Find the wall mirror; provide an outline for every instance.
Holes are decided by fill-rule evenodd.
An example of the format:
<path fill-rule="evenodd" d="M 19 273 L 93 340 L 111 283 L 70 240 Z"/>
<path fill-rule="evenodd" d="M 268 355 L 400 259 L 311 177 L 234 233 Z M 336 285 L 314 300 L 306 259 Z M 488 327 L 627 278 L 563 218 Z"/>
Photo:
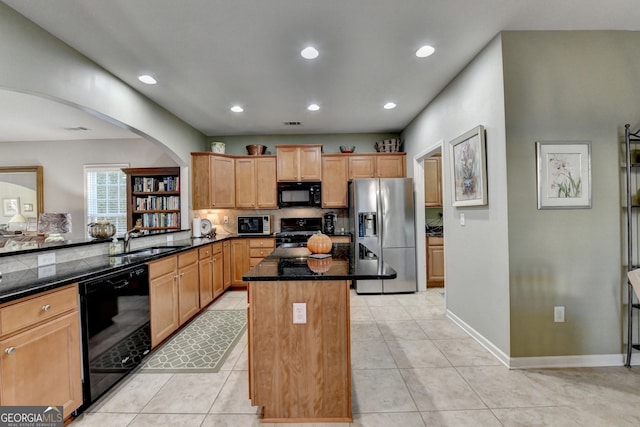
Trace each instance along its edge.
<path fill-rule="evenodd" d="M 42 166 L 13 166 L 9 167 L 0 167 L 0 230 L 8 230 L 11 228 L 10 223 L 24 220 L 25 224 L 37 220 L 39 213 L 44 212 L 43 179 L 43 171 Z"/>

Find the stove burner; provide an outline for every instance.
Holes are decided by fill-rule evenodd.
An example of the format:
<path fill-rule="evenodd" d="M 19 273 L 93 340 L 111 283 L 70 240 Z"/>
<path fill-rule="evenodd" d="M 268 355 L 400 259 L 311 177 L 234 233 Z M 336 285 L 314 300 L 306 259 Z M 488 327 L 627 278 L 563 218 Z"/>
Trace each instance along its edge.
<path fill-rule="evenodd" d="M 275 242 L 277 247 L 306 247 L 306 243 L 309 237 L 310 237 L 322 228 L 322 218 L 281 218 L 281 230 L 279 233 L 275 233 Z"/>

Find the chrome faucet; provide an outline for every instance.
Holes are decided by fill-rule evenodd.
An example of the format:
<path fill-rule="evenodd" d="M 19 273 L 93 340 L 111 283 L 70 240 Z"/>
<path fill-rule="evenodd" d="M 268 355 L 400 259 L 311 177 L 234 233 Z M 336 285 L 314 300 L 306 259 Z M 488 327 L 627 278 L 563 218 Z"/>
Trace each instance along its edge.
<path fill-rule="evenodd" d="M 139 235 L 140 231 L 137 227 L 127 231 L 126 232 L 124 236 L 124 253 L 128 253 L 129 251 L 131 238 L 140 236 Z"/>

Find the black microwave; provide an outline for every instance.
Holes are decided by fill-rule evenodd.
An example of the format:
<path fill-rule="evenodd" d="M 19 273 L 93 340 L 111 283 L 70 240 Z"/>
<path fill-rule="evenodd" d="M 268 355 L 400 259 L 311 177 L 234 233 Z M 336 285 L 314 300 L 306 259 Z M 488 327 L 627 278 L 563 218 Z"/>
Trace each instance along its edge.
<path fill-rule="evenodd" d="M 320 182 L 278 182 L 278 207 L 321 207 L 321 186 Z"/>

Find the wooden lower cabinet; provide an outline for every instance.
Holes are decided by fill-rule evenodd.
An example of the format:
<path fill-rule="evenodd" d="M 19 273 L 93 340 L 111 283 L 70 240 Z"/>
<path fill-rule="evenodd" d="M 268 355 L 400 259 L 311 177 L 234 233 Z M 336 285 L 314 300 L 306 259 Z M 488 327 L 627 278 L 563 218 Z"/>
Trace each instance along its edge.
<path fill-rule="evenodd" d="M 177 272 L 177 256 L 173 256 L 149 263 L 150 297 L 151 333 L 152 349 L 157 346 L 180 326 L 179 315 Z"/>
<path fill-rule="evenodd" d="M 204 307 L 214 300 L 213 279 L 213 268 L 212 245 L 207 245 L 198 249 L 199 258 L 198 262 L 200 293 L 200 306 Z"/>
<path fill-rule="evenodd" d="M 445 274 L 444 253 L 444 244 L 443 237 L 435 236 L 427 236 L 427 287 L 443 287 L 444 285 Z"/>
<path fill-rule="evenodd" d="M 251 267 L 257 264 L 275 249 L 275 238 L 242 238 L 231 240 L 232 276 L 231 284 L 235 287 L 241 287 L 246 288 L 247 283 L 241 279 Z"/>
<path fill-rule="evenodd" d="M 249 347 L 249 392 L 252 405 L 262 407 L 263 422 L 352 422 L 351 395 L 349 288 L 349 283 L 345 281 L 276 281 L 271 282 L 250 282 L 248 287 L 249 303 L 248 315 Z M 293 303 L 306 303 L 307 324 L 293 324 Z"/>
<path fill-rule="evenodd" d="M 223 290 L 225 291 L 231 286 L 232 276 L 232 266 L 231 247 L 231 243 L 228 239 L 222 242 L 223 254 Z"/>
<path fill-rule="evenodd" d="M 223 247 L 222 243 L 218 242 L 213 244 L 212 263 L 213 292 L 214 299 L 221 295 L 224 291 L 224 268 Z"/>
<path fill-rule="evenodd" d="M 189 320 L 199 312 L 200 305 L 199 298 L 198 254 L 198 251 L 194 249 L 177 255 L 178 265 L 178 290 L 179 312 L 179 320 L 180 326 Z"/>
<path fill-rule="evenodd" d="M 78 301 L 78 288 L 76 284 L 66 287 L 9 303 L 0 308 L 0 322 L 2 331 L 0 335 L 0 406 L 40 406 L 59 405 L 63 406 L 64 418 L 70 417 L 71 413 L 82 405 L 82 382 L 80 328 Z"/>

